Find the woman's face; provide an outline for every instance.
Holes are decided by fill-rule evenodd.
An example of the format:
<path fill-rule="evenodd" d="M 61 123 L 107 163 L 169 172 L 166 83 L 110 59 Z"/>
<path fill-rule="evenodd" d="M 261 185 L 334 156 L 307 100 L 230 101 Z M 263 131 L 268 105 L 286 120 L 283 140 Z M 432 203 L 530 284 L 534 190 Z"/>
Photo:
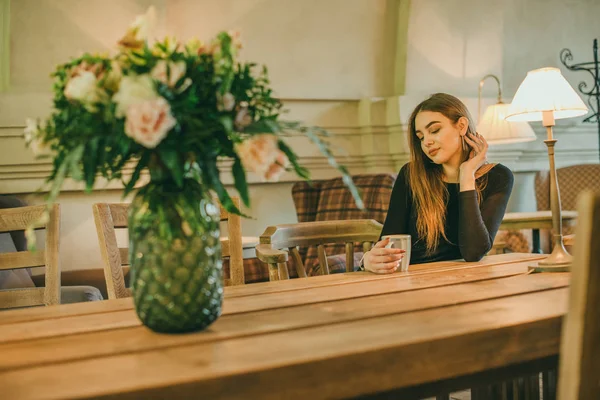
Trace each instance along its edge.
<path fill-rule="evenodd" d="M 455 124 L 440 112 L 422 111 L 417 114 L 415 121 L 416 137 L 420 142 L 421 148 L 427 157 L 436 164 L 444 164 L 456 159 L 459 163 L 462 152 L 462 136 L 466 133 L 468 126 L 468 120 L 462 118 Z"/>

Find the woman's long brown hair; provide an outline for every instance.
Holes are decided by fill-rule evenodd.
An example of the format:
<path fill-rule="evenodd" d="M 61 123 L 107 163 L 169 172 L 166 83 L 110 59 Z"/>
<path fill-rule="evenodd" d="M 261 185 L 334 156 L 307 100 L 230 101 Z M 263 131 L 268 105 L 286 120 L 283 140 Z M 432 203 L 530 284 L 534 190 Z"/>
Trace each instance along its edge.
<path fill-rule="evenodd" d="M 408 141 L 411 152 L 411 162 L 408 168 L 408 176 L 413 205 L 417 216 L 417 231 L 419 240 L 424 240 L 426 245 L 426 252 L 430 255 L 437 247 L 441 237 L 448 241 L 445 230 L 446 210 L 449 194 L 443 179 L 443 171 L 442 166 L 432 162 L 422 150 L 420 141 L 417 137 L 415 123 L 418 113 L 422 111 L 438 112 L 442 114 L 455 124 L 464 116 L 468 121 L 467 133 L 476 133 L 476 126 L 466 106 L 457 98 L 451 95 L 443 93 L 436 93 L 419 104 L 410 116 L 408 131 Z M 478 179 L 476 183 L 476 189 L 479 201 L 481 201 L 481 193 L 487 183 L 487 179 Z M 467 161 L 471 149 L 463 139 L 462 154 L 462 161 Z"/>

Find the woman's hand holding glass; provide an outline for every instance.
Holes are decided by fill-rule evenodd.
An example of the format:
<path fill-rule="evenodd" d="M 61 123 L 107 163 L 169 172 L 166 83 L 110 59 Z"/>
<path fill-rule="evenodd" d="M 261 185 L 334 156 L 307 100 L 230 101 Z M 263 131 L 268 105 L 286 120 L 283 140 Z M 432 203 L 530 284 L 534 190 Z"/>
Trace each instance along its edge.
<path fill-rule="evenodd" d="M 386 248 L 390 240 L 389 237 L 380 241 L 369 251 L 365 253 L 363 263 L 365 270 L 378 274 L 387 274 L 395 272 L 399 268 L 401 261 L 404 256 L 405 250 L 393 248 Z"/>

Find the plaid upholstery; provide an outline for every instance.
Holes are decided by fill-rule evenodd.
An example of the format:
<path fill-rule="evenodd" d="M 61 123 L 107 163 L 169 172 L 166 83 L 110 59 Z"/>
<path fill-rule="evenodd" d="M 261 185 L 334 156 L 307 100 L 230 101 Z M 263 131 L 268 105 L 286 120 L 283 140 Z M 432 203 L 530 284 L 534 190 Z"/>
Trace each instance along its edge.
<path fill-rule="evenodd" d="M 557 176 L 561 200 L 561 210 L 577 210 L 577 197 L 582 191 L 589 190 L 596 192 L 600 192 L 600 164 L 582 164 L 557 169 Z M 541 171 L 536 175 L 535 184 L 535 191 L 538 210 L 550 210 L 550 180 L 549 171 Z M 552 242 L 550 239 L 550 232 L 541 235 L 542 243 L 547 243 L 552 247 Z M 573 234 L 575 230 L 574 227 L 563 227 L 563 235 Z"/>
<path fill-rule="evenodd" d="M 503 242 L 506 249 L 507 249 L 511 252 L 529 253 L 533 250 L 531 234 L 531 230 L 510 230 L 506 231 L 499 231 L 496 237 L 495 242 Z"/>
<path fill-rule="evenodd" d="M 393 186 L 396 179 L 397 174 L 378 174 L 374 175 L 359 175 L 353 176 L 354 182 L 360 192 L 365 205 L 365 210 L 361 211 L 356 206 L 350 192 L 344 184 L 341 178 L 313 182 L 312 188 L 304 182 L 300 182 L 294 185 L 292 193 L 299 222 L 359 219 L 373 219 L 381 223 L 385 220 Z M 325 246 L 327 256 L 342 255 L 341 257 L 328 259 L 331 273 L 345 271 L 345 244 Z M 319 275 L 320 271 L 316 245 L 309 248 L 299 248 L 300 255 L 305 261 L 305 266 L 308 275 Z M 362 244 L 356 243 L 355 248 L 355 267 L 362 256 Z"/>
<path fill-rule="evenodd" d="M 577 198 L 580 192 L 587 190 L 591 190 L 596 192 L 600 192 L 600 164 L 586 164 L 561 168 L 557 169 L 557 175 L 561 199 L 561 205 L 563 210 L 577 210 Z M 538 210 L 550 210 L 550 180 L 548 171 L 542 171 L 536 175 L 536 198 Z"/>
<path fill-rule="evenodd" d="M 245 281 L 246 284 L 251 283 L 264 282 L 269 281 L 268 266 L 264 264 L 257 258 L 252 258 L 243 260 Z M 229 258 L 223 258 L 223 273 L 225 278 L 230 278 Z"/>
<path fill-rule="evenodd" d="M 576 165 L 557 169 L 557 176 L 561 200 L 561 210 L 576 210 L 577 206 L 576 204 L 579 193 L 585 190 L 592 190 L 600 193 L 600 164 L 586 164 L 582 165 Z M 540 171 L 536 174 L 535 181 L 535 193 L 538 211 L 550 210 L 550 176 L 549 171 Z M 500 234 L 510 250 L 516 252 L 526 251 L 531 251 L 532 247 L 531 233 L 527 230 L 520 231 L 505 231 Z M 542 250 L 547 253 L 552 250 L 552 241 L 549 231 L 539 233 Z M 563 235 L 574 234 L 574 227 L 563 227 Z"/>
<path fill-rule="evenodd" d="M 319 203 L 320 192 L 323 181 L 314 181 L 310 183 L 305 181 L 301 181 L 294 184 L 292 188 L 292 194 L 297 214 L 298 222 L 311 222 L 316 220 L 316 216 Z"/>

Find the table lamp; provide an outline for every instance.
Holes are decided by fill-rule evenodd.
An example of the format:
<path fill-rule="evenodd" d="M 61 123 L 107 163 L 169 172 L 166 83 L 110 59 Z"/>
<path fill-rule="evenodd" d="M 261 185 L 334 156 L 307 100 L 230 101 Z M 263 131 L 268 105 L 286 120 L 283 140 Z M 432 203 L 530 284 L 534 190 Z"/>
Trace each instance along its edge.
<path fill-rule="evenodd" d="M 535 140 L 536 136 L 533 130 L 527 122 L 510 122 L 505 119 L 510 104 L 507 104 L 502 101 L 502 94 L 500 82 L 497 76 L 491 74 L 485 76 L 480 80 L 478 98 L 478 119 L 477 132 L 483 135 L 490 145 L 526 142 Z M 481 95 L 485 80 L 492 77 L 496 82 L 498 89 L 498 98 L 497 103 L 488 107 L 481 118 Z"/>
<path fill-rule="evenodd" d="M 554 247 L 552 252 L 546 259 L 529 268 L 537 272 L 550 271 L 560 272 L 569 271 L 572 260 L 571 256 L 564 247 L 562 232 L 562 219 L 559 189 L 555 164 L 554 148 L 557 140 L 553 138 L 553 128 L 556 119 L 578 117 L 586 114 L 588 109 L 581 99 L 562 75 L 558 68 L 541 68 L 529 72 L 517 90 L 507 114 L 507 121 L 541 121 L 547 132 L 547 138 L 544 142 L 547 147 L 549 160 L 550 186 L 550 197 L 553 226 L 553 237 Z"/>

